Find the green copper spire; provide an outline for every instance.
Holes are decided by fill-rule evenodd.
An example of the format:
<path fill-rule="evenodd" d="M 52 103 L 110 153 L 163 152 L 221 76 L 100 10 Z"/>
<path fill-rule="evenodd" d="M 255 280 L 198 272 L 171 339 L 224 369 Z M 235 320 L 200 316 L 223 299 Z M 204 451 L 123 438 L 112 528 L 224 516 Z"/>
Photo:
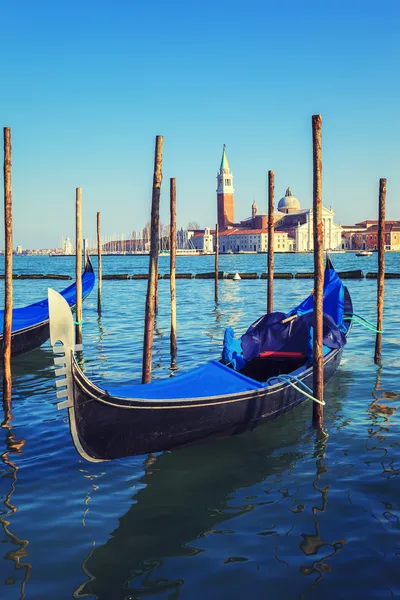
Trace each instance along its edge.
<path fill-rule="evenodd" d="M 220 168 L 220 170 L 225 170 L 223 171 L 229 172 L 230 170 L 228 160 L 226 154 L 226 146 L 224 143 L 223 147 L 223 151 L 221 163 Z"/>

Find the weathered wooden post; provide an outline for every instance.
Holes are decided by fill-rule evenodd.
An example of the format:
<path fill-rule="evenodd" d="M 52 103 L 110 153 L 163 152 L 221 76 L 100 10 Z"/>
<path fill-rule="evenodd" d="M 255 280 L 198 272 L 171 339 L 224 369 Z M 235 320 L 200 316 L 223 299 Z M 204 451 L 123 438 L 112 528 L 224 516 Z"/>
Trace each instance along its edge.
<path fill-rule="evenodd" d="M 12 276 L 12 196 L 11 173 L 12 156 L 11 131 L 9 127 L 4 127 L 4 134 L 4 224 L 5 246 L 5 280 L 4 309 L 3 340 L 3 405 L 6 422 L 11 404 L 12 383 L 11 364 L 12 336 L 12 311 L 13 299 Z"/>
<path fill-rule="evenodd" d="M 101 217 L 100 212 L 97 212 L 97 239 L 98 261 L 98 298 L 97 309 L 99 316 L 101 313 L 102 305 L 102 301 L 101 297 L 102 293 L 102 255 L 101 232 L 100 228 L 101 222 Z"/>
<path fill-rule="evenodd" d="M 142 372 L 142 383 L 147 383 L 151 381 L 152 361 L 152 349 L 153 335 L 155 311 L 156 277 L 158 277 L 158 271 L 157 267 L 159 247 L 159 216 L 160 196 L 162 177 L 162 160 L 163 136 L 156 136 L 156 142 L 153 181 L 151 217 L 151 241 L 149 259 L 149 275 L 147 292 L 145 313 L 144 336 L 143 361 Z"/>
<path fill-rule="evenodd" d="M 270 170 L 268 173 L 268 270 L 267 277 L 268 281 L 267 296 L 267 312 L 269 313 L 273 312 L 273 302 L 274 270 L 274 171 Z"/>
<path fill-rule="evenodd" d="M 218 302 L 218 286 L 219 266 L 219 227 L 218 222 L 215 227 L 215 302 Z"/>
<path fill-rule="evenodd" d="M 159 246 L 157 250 L 157 255 L 155 265 L 155 283 L 154 304 L 154 310 L 156 316 L 158 313 L 158 264 L 159 250 Z M 160 236 L 158 234 L 158 240 L 160 240 Z"/>
<path fill-rule="evenodd" d="M 385 224 L 386 202 L 386 179 L 382 178 L 380 180 L 379 193 L 379 205 L 378 238 L 378 266 L 377 289 L 377 330 L 382 332 L 383 324 L 384 288 L 385 266 Z M 374 362 L 377 364 L 381 364 L 382 340 L 382 333 L 377 333 L 376 338 Z"/>
<path fill-rule="evenodd" d="M 75 244 L 76 250 L 76 343 L 81 345 L 82 341 L 82 188 L 76 188 L 76 240 Z"/>
<path fill-rule="evenodd" d="M 313 331 L 313 393 L 314 397 L 322 402 L 323 398 L 324 372 L 323 374 L 323 297 L 324 275 L 323 252 L 323 232 L 322 209 L 322 115 L 312 115 L 312 122 L 313 146 L 313 226 L 314 248 L 314 298 Z M 322 429 L 323 423 L 323 407 L 320 403 L 313 402 L 313 425 Z"/>
<path fill-rule="evenodd" d="M 170 181 L 170 285 L 171 307 L 171 331 L 170 342 L 171 358 L 172 364 L 175 364 L 177 353 L 176 317 L 176 282 L 175 278 L 176 272 L 176 182 L 175 178 L 171 178 Z"/>

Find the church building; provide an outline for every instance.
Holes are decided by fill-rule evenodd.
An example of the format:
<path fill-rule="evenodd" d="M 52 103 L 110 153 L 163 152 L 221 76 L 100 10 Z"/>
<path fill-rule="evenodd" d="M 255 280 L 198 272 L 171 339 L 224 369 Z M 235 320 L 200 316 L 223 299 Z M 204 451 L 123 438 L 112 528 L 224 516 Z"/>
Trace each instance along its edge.
<path fill-rule="evenodd" d="M 268 244 L 268 215 L 264 213 L 258 213 L 258 207 L 254 199 L 251 209 L 251 217 L 235 223 L 234 210 L 234 196 L 233 177 L 226 154 L 226 148 L 224 144 L 220 168 L 217 174 L 217 219 L 219 230 L 219 249 L 220 253 L 231 252 L 266 252 Z M 274 215 L 275 229 L 275 251 L 292 252 L 308 252 L 313 250 L 313 212 L 311 208 L 302 209 L 298 200 L 293 195 L 289 186 L 284 196 L 278 203 L 277 211 Z M 341 226 L 333 222 L 334 212 L 330 209 L 323 207 L 324 250 L 333 250 L 341 247 Z M 196 231 L 191 238 L 191 242 L 199 251 L 210 252 L 210 238 L 215 232 L 208 229 L 204 231 Z"/>

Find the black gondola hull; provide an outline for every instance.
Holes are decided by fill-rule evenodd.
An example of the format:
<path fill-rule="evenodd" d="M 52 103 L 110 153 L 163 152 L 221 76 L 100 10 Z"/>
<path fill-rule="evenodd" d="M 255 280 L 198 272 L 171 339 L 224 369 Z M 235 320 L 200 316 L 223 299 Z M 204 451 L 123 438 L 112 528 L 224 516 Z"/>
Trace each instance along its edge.
<path fill-rule="evenodd" d="M 39 347 L 50 338 L 49 322 L 48 318 L 47 320 L 34 326 L 21 330 L 12 333 L 12 356 L 23 354 Z M 3 352 L 3 336 L 0 336 L 0 352 Z"/>
<path fill-rule="evenodd" d="M 106 460 L 167 450 L 199 441 L 241 433 L 273 420 L 307 400 L 304 395 L 300 393 L 290 385 L 284 383 L 234 395 L 186 400 L 134 400 L 112 397 L 92 384 L 81 371 L 73 360 L 73 406 L 70 410 L 71 433 L 78 452 L 88 460 Z M 324 382 L 328 382 L 340 364 L 342 350 L 333 350 L 324 358 Z M 312 388 L 313 370 L 310 366 L 299 379 Z"/>

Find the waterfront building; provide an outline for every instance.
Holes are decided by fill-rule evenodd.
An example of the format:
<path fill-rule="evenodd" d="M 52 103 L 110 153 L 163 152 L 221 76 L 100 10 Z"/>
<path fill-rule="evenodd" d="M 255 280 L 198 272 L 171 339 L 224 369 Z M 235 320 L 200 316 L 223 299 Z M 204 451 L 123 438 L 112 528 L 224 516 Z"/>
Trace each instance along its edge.
<path fill-rule="evenodd" d="M 365 220 L 350 226 L 343 226 L 342 237 L 342 248 L 350 250 L 368 250 L 370 251 L 378 249 L 378 221 L 374 220 Z M 390 221 L 385 221 L 385 250 L 390 251 L 400 251 L 400 221 Z"/>
<path fill-rule="evenodd" d="M 63 248 L 63 253 L 66 255 L 72 255 L 74 250 L 72 244 L 71 239 L 67 236 L 64 243 Z"/>
<path fill-rule="evenodd" d="M 286 231 L 289 237 L 293 239 L 294 248 L 296 252 L 308 252 L 313 251 L 314 246 L 313 239 L 313 210 L 311 207 L 306 209 L 301 209 L 299 201 L 293 195 L 289 186 L 284 197 L 278 202 L 278 212 L 275 218 L 275 231 Z M 333 250 L 341 248 L 341 237 L 342 227 L 334 222 L 334 211 L 323 206 L 322 209 L 323 231 L 323 250 Z"/>
<path fill-rule="evenodd" d="M 239 222 L 235 222 L 234 211 L 234 199 L 233 176 L 229 164 L 226 151 L 224 144 L 220 168 L 217 174 L 217 211 L 220 236 L 219 252 L 266 251 L 266 242 L 268 234 L 268 214 L 259 212 L 255 199 L 251 207 L 251 216 Z M 309 252 L 313 250 L 313 208 L 302 209 L 299 201 L 293 194 L 289 186 L 284 196 L 279 200 L 277 210 L 274 215 L 275 231 L 278 235 L 275 246 L 276 251 Z M 342 227 L 334 221 L 334 211 L 323 206 L 322 210 L 323 216 L 324 250 L 334 250 L 342 247 Z M 208 252 L 210 244 L 209 240 L 204 231 L 195 231 L 193 235 L 193 243 L 200 252 Z"/>
<path fill-rule="evenodd" d="M 268 229 L 250 229 L 246 230 L 240 229 L 230 229 L 222 232 L 219 237 L 219 253 L 254 253 L 252 252 L 265 253 L 268 251 Z M 287 232 L 274 232 L 274 248 L 275 252 L 286 252 L 293 251 L 293 246 L 292 242 L 288 237 Z"/>
<path fill-rule="evenodd" d="M 268 229 L 252 229 L 230 228 L 223 231 L 219 234 L 219 253 L 263 253 L 268 251 Z M 206 253 L 212 253 L 215 249 L 215 232 L 206 227 L 205 232 L 198 232 L 194 233 L 191 239 L 193 245 L 199 252 Z M 288 236 L 287 232 L 275 232 L 274 243 L 275 252 L 293 252 L 293 241 Z"/>

